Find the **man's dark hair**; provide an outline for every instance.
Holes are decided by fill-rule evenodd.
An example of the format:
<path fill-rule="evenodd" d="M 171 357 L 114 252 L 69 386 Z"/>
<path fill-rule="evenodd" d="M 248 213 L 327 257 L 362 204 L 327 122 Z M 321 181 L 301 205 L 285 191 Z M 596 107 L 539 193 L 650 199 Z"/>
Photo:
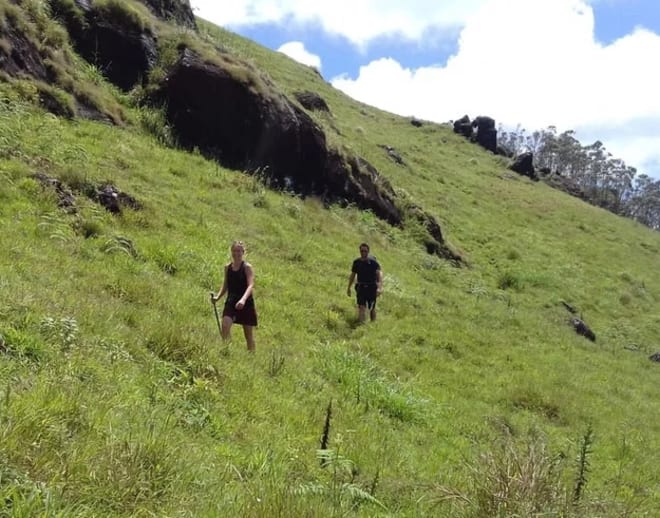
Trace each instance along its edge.
<path fill-rule="evenodd" d="M 368 252 L 369 250 L 370 252 L 370 248 L 368 244 L 366 243 L 362 243 L 359 245 L 359 249 L 363 249 L 361 248 L 366 247 Z"/>

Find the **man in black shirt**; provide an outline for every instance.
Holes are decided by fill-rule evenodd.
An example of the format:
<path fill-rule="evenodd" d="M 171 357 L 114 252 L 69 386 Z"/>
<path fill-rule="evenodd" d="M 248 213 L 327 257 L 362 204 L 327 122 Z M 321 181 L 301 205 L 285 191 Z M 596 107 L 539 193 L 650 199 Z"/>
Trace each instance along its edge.
<path fill-rule="evenodd" d="M 366 309 L 369 308 L 371 321 L 376 321 L 376 299 L 382 292 L 383 277 L 381 267 L 374 257 L 369 255 L 370 248 L 368 244 L 362 243 L 359 248 L 360 252 L 360 257 L 354 260 L 353 262 L 346 295 L 351 296 L 351 287 L 357 276 L 356 290 L 358 309 L 358 317 L 360 322 L 366 321 Z"/>

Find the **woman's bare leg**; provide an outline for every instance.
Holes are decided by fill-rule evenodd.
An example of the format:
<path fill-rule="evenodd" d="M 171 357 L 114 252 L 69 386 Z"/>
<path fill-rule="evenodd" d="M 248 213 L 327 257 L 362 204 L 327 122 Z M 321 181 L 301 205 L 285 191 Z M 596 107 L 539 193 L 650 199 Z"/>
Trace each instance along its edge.
<path fill-rule="evenodd" d="M 228 316 L 224 316 L 222 320 L 222 327 L 221 332 L 223 340 L 229 340 L 230 338 L 230 333 L 233 322 L 232 318 Z"/>
<path fill-rule="evenodd" d="M 243 329 L 248 351 L 253 352 L 255 351 L 256 347 L 254 336 L 254 326 L 243 325 Z"/>

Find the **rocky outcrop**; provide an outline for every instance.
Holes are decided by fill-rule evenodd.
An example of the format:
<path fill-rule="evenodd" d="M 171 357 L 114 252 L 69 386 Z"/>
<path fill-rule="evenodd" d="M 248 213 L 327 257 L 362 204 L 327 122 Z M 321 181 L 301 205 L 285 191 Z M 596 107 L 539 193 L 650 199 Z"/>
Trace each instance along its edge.
<path fill-rule="evenodd" d="M 151 10 L 157 16 L 162 19 L 169 21 L 173 21 L 178 24 L 185 27 L 196 30 L 197 28 L 195 17 L 190 4 L 189 0 L 142 0 Z"/>
<path fill-rule="evenodd" d="M 453 128 L 454 132 L 463 136 L 469 139 L 471 139 L 473 135 L 473 127 L 470 119 L 467 114 L 462 117 L 458 119 L 453 122 Z"/>
<path fill-rule="evenodd" d="M 368 162 L 360 157 L 328 147 L 324 131 L 303 111 L 278 91 L 271 82 L 249 66 L 228 55 L 221 55 L 212 62 L 204 60 L 189 49 L 183 49 L 177 62 L 170 71 L 153 100 L 165 106 L 167 118 L 181 146 L 199 149 L 202 153 L 230 167 L 264 175 L 272 185 L 306 195 L 319 195 L 329 202 L 353 204 L 362 209 L 369 209 L 377 216 L 393 225 L 402 226 L 411 217 L 429 233 L 425 243 L 428 252 L 448 259 L 458 265 L 463 263 L 462 257 L 450 250 L 444 241 L 440 227 L 436 219 L 418 207 L 404 215 L 398 205 L 396 195 L 389 182 Z"/>
<path fill-rule="evenodd" d="M 467 114 L 453 122 L 453 128 L 454 132 L 461 135 L 478 144 L 485 149 L 493 153 L 497 154 L 497 131 L 495 127 L 495 120 L 487 116 L 478 116 L 472 122 Z"/>
<path fill-rule="evenodd" d="M 205 61 L 188 49 L 184 49 L 178 61 L 170 71 L 156 99 L 166 105 L 166 114 L 182 146 L 191 148 L 195 147 L 232 168 L 264 171 L 279 184 L 305 192 L 316 192 L 321 188 L 313 172 L 322 170 L 326 159 L 325 135 L 304 111 L 289 103 L 287 99 L 276 91 L 269 81 L 247 65 L 227 56 L 212 63 Z"/>
<path fill-rule="evenodd" d="M 293 93 L 294 96 L 303 107 L 308 110 L 313 111 L 317 111 L 330 112 L 329 108 L 325 100 L 318 94 L 313 92 L 307 91 Z"/>
<path fill-rule="evenodd" d="M 400 154 L 396 150 L 396 149 L 391 146 L 387 145 L 379 145 L 379 147 L 383 149 L 387 154 L 390 159 L 399 165 L 405 165 L 404 161 Z"/>
<path fill-rule="evenodd" d="M 4 23 L 0 23 L 0 37 L 5 41 L 5 45 L 0 45 L 0 69 L 7 73 L 9 76 L 16 77 L 23 75 L 27 75 L 39 80 L 46 81 L 50 81 L 50 75 L 44 64 L 43 60 L 36 43 L 29 39 L 25 33 L 15 27 L 11 18 L 5 16 Z"/>
<path fill-rule="evenodd" d="M 90 193 L 90 197 L 105 208 L 105 209 L 114 214 L 120 214 L 124 206 L 135 210 L 142 210 L 142 205 L 132 196 L 119 190 L 118 188 L 111 184 L 106 183 L 98 186 L 95 190 Z"/>
<path fill-rule="evenodd" d="M 538 180 L 535 170 L 533 162 L 533 152 L 524 152 L 517 156 L 509 168 L 515 172 L 521 175 L 526 176 L 533 180 Z"/>
<path fill-rule="evenodd" d="M 569 320 L 576 333 L 594 342 L 596 341 L 596 335 L 582 319 L 577 317 L 576 315 L 578 311 L 576 307 L 562 300 L 561 303 L 573 316 Z"/>
<path fill-rule="evenodd" d="M 497 131 L 495 127 L 495 120 L 487 116 L 477 116 L 472 123 L 473 128 L 476 128 L 476 134 L 474 135 L 474 139 L 481 147 L 494 153 L 497 153 Z"/>
<path fill-rule="evenodd" d="M 454 265 L 459 266 L 465 264 L 464 259 L 447 245 L 442 233 L 441 228 L 435 217 L 425 211 L 419 206 L 414 205 L 407 210 L 407 217 L 414 219 L 417 223 L 421 224 L 427 232 L 429 236 L 424 242 L 426 249 L 429 254 L 437 255 L 451 261 Z"/>
<path fill-rule="evenodd" d="M 141 203 L 128 193 L 123 192 L 113 185 L 106 183 L 96 186 L 86 183 L 79 185 L 74 189 L 72 187 L 58 179 L 50 176 L 42 172 L 37 172 L 30 176 L 38 181 L 44 188 L 50 189 L 54 192 L 58 199 L 58 206 L 69 213 L 77 213 L 76 200 L 74 190 L 79 193 L 84 195 L 98 203 L 111 213 L 116 214 L 121 213 L 122 208 L 129 208 L 133 210 L 140 210 L 143 208 Z"/>
<path fill-rule="evenodd" d="M 321 172 L 320 179 L 325 188 L 323 193 L 327 198 L 355 204 L 360 208 L 372 210 L 378 217 L 387 221 L 393 225 L 402 225 L 402 215 L 396 204 L 396 196 L 389 182 L 379 174 L 375 167 L 361 157 L 351 156 L 346 156 L 334 150 L 328 150 L 326 163 L 324 168 Z"/>
<path fill-rule="evenodd" d="M 40 183 L 45 188 L 53 190 L 58 199 L 58 207 L 59 207 L 70 213 L 76 213 L 77 209 L 75 203 L 75 196 L 69 187 L 58 179 L 49 176 L 42 172 L 37 172 L 30 176 Z"/>
<path fill-rule="evenodd" d="M 366 161 L 328 149 L 324 132 L 308 115 L 276 90 L 269 80 L 247 65 L 225 55 L 213 63 L 207 62 L 188 49 L 184 49 L 178 61 L 170 71 L 157 97 L 166 107 L 166 115 L 183 147 L 196 147 L 206 154 L 233 168 L 259 171 L 269 177 L 273 185 L 293 190 L 302 194 L 318 194 L 330 198 L 357 204 L 361 208 L 370 209 L 380 217 L 395 225 L 401 223 L 401 215 L 394 201 L 395 196 L 388 182 Z"/>
<path fill-rule="evenodd" d="M 596 341 L 596 336 L 594 332 L 590 329 L 584 321 L 576 317 L 571 318 L 571 323 L 575 330 L 577 334 L 581 335 L 594 342 Z"/>
<path fill-rule="evenodd" d="M 85 0 L 74 0 L 75 5 L 59 0 L 51 0 L 51 7 L 55 16 L 63 20 L 76 51 L 86 60 L 97 67 L 109 81 L 125 91 L 129 90 L 142 81 L 157 61 L 158 56 L 156 38 L 148 24 L 132 11 L 130 5 L 122 7 L 117 4 L 98 4 Z"/>
<path fill-rule="evenodd" d="M 158 54 L 155 35 L 151 27 L 152 23 L 148 14 L 141 13 L 128 3 L 122 4 L 113 2 L 103 3 L 90 0 L 48 0 L 54 17 L 62 21 L 66 27 L 75 49 L 83 58 L 94 65 L 114 84 L 125 91 L 129 90 L 142 81 L 157 62 Z M 142 0 L 156 17 L 196 30 L 195 18 L 188 0 Z"/>

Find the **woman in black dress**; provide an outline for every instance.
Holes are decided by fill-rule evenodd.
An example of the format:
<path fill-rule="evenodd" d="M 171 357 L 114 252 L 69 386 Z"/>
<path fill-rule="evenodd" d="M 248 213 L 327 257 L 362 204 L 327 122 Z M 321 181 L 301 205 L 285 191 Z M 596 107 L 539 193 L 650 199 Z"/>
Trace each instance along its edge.
<path fill-rule="evenodd" d="M 253 296 L 254 282 L 254 272 L 251 264 L 243 260 L 245 252 L 245 244 L 241 241 L 234 241 L 231 246 L 231 253 L 232 261 L 225 266 L 223 284 L 218 294 L 211 299 L 214 304 L 227 293 L 227 297 L 222 314 L 222 337 L 226 340 L 230 338 L 231 325 L 235 323 L 242 325 L 248 350 L 254 353 L 255 349 L 254 329 L 257 325 L 257 315 Z"/>

